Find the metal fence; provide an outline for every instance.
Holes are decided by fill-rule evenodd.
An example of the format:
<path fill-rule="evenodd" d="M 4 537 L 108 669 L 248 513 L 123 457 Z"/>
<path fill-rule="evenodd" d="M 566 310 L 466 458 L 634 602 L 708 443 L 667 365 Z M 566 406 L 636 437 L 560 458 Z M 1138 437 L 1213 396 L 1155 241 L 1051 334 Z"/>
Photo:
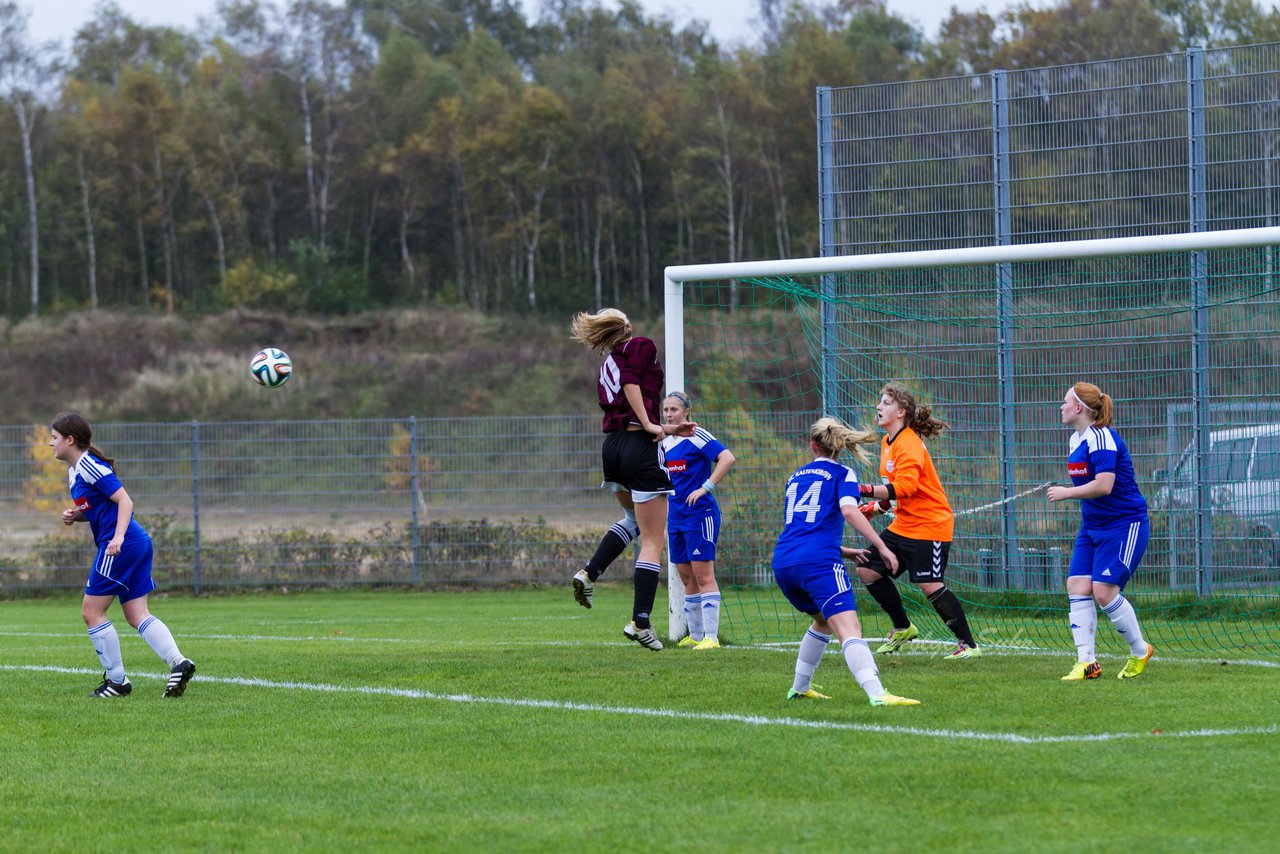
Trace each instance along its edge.
<path fill-rule="evenodd" d="M 1063 66 L 995 71 L 982 75 L 843 88 L 822 87 L 817 92 L 820 207 L 823 255 L 833 255 L 1201 231 L 1276 225 L 1280 207 L 1280 44 L 1264 44 Z"/>
<path fill-rule="evenodd" d="M 1169 584 L 1205 591 L 1234 576 L 1274 581 L 1280 557 L 1280 481 L 1264 480 L 1267 495 L 1241 498 L 1256 475 L 1274 469 L 1272 429 L 1280 419 L 1280 308 L 1274 279 L 1276 246 L 1259 250 L 1035 265 L 1002 264 L 961 273 L 936 271 L 874 283 L 826 280 L 822 318 L 823 400 L 834 409 L 857 387 L 840 376 L 884 376 L 886 348 L 893 348 L 892 375 L 912 377 L 951 412 L 985 431 L 994 478 L 987 494 L 1006 499 L 1036 477 L 1055 475 L 1056 447 L 1042 444 L 1054 430 L 1052 405 L 1071 381 L 1091 379 L 1117 398 L 1131 446 L 1137 445 L 1149 496 L 1162 508 L 1159 552 L 1168 551 Z M 1275 226 L 1280 198 L 1280 44 L 1264 44 L 951 78 L 848 88 L 820 88 L 817 94 L 821 229 L 824 255 L 1002 245 Z M 1004 573 L 1021 573 L 1027 541 L 1043 524 L 1016 503 L 1005 505 L 986 559 Z M 1250 448 L 1243 477 L 1223 447 Z M 870 314 L 838 300 L 851 292 L 881 309 Z"/>
<path fill-rule="evenodd" d="M 281 585 L 389 583 L 452 585 L 564 582 L 588 559 L 605 528 L 621 515 L 616 502 L 600 489 L 599 416 L 97 424 L 93 441 L 116 460 L 120 476 L 156 546 L 155 575 L 161 586 L 195 589 Z M 0 426 L 0 591 L 82 587 L 95 551 L 86 526 L 62 527 L 58 515 L 69 503 L 66 466 L 53 459 L 46 426 Z M 773 429 L 800 432 L 809 416 L 762 415 Z"/>

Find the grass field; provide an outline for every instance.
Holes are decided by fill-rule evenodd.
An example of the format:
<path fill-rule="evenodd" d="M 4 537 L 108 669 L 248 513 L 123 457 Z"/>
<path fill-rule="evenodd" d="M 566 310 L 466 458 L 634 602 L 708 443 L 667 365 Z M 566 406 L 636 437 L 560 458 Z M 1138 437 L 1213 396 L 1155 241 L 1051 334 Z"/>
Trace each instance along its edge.
<path fill-rule="evenodd" d="M 1072 655 L 994 654 L 970 662 L 946 662 L 933 650 L 880 659 L 887 688 L 924 701 L 915 708 L 870 708 L 833 647 L 816 676 L 833 700 L 787 703 L 794 648 L 731 646 L 715 652 L 645 651 L 619 635 L 631 601 L 628 588 L 603 586 L 591 612 L 576 607 L 567 589 L 494 592 L 327 591 L 295 594 L 152 598 L 152 611 L 166 621 L 199 670 L 183 699 L 161 700 L 164 667 L 113 607 L 135 693 L 111 702 L 84 698 L 101 678 L 73 597 L 0 602 L 1 851 L 150 850 L 268 851 L 323 850 L 771 851 L 804 849 L 902 851 L 1273 851 L 1280 826 L 1280 667 L 1156 657 L 1139 680 L 1118 682 L 1119 657 L 1106 657 L 1104 679 L 1070 686 L 1059 681 Z"/>

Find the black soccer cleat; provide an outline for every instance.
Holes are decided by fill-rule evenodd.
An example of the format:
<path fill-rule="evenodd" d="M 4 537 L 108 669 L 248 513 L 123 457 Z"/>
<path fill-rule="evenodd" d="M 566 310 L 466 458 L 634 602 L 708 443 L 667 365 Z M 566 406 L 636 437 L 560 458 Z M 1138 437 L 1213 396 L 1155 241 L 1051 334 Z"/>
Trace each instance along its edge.
<path fill-rule="evenodd" d="M 127 677 L 122 682 L 118 683 L 111 681 L 104 672 L 104 678 L 101 684 L 86 696 L 94 698 L 111 698 L 128 696 L 132 690 L 132 686 Z"/>
<path fill-rule="evenodd" d="M 185 658 L 172 668 L 163 694 L 164 698 L 177 698 L 182 696 L 188 683 L 196 671 L 196 667 L 192 661 Z"/>

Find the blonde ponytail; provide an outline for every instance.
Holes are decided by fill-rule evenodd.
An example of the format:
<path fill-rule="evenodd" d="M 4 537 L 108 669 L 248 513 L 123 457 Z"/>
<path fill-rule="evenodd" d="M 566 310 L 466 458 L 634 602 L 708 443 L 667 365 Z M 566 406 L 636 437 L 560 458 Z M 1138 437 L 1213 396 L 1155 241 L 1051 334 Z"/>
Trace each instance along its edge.
<path fill-rule="evenodd" d="M 877 442 L 878 435 L 869 430 L 859 431 L 847 427 L 834 417 L 824 416 L 810 427 L 810 439 L 834 459 L 842 451 L 850 451 L 860 464 L 867 464 L 870 458 L 863 446 Z"/>

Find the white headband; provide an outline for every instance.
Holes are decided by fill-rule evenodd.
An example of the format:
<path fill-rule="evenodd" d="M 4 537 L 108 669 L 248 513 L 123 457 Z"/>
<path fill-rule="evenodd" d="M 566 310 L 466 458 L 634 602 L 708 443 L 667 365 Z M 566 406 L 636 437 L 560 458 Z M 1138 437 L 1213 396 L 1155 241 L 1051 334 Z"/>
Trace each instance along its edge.
<path fill-rule="evenodd" d="M 1077 394 L 1074 387 L 1069 388 L 1068 394 L 1085 410 L 1091 413 L 1097 412 L 1093 408 L 1084 403 L 1084 402 Z"/>

